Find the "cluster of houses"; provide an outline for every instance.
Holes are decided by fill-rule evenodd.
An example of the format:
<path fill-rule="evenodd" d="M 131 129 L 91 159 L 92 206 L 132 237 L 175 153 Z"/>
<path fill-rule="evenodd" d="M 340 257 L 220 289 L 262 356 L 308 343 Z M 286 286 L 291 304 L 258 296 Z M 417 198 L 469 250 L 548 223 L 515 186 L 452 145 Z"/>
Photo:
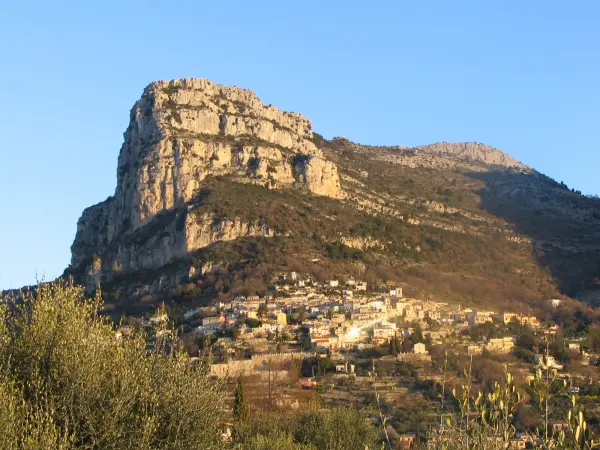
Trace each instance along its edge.
<path fill-rule="evenodd" d="M 538 319 L 531 315 L 475 309 L 433 300 L 422 300 L 404 297 L 402 288 L 398 286 L 372 287 L 364 281 L 352 279 L 318 282 L 293 272 L 281 274 L 275 282 L 272 295 L 263 297 L 253 296 L 239 296 L 228 302 L 220 302 L 212 306 L 196 308 L 185 313 L 184 320 L 195 324 L 193 332 L 200 336 L 213 336 L 216 340 L 215 349 L 222 354 L 233 356 L 241 352 L 247 357 L 256 354 L 272 352 L 275 344 L 286 345 L 286 349 L 308 350 L 320 353 L 336 354 L 341 351 L 363 350 L 388 344 L 393 340 L 399 344 L 410 337 L 413 341 L 408 350 L 406 346 L 398 347 L 399 359 L 428 359 L 427 346 L 447 342 L 450 337 L 463 346 L 466 354 L 478 354 L 486 350 L 493 353 L 508 353 L 514 348 L 516 337 L 510 335 L 492 338 L 484 342 L 472 342 L 459 332 L 475 326 L 496 321 L 506 324 L 517 322 L 539 330 L 541 325 Z M 420 339 L 414 339 L 416 323 L 427 337 L 427 345 Z M 560 300 L 552 300 L 554 306 L 558 306 Z"/>
<path fill-rule="evenodd" d="M 295 344 L 301 341 L 306 348 L 334 351 L 344 348 L 357 347 L 361 344 L 372 343 L 367 331 L 377 324 L 379 328 L 386 327 L 385 322 L 391 307 L 391 303 L 402 289 L 390 289 L 386 292 L 367 292 L 367 282 L 350 279 L 343 283 L 338 280 L 331 280 L 325 283 L 318 283 L 311 279 L 301 278 L 294 272 L 281 276 L 273 295 L 264 297 L 252 296 L 240 296 L 227 303 L 221 302 L 213 306 L 197 308 L 185 313 L 184 320 L 191 321 L 201 319 L 201 324 L 194 328 L 194 333 L 205 336 L 218 335 L 228 329 L 236 328 L 236 341 L 252 341 L 257 338 L 288 343 L 291 336 L 297 336 Z M 299 327 L 303 332 L 302 336 L 298 336 Z M 391 334 L 387 333 L 384 339 L 388 339 Z"/>
<path fill-rule="evenodd" d="M 498 354 L 510 353 L 516 345 L 516 337 L 509 332 L 513 327 L 495 327 L 506 331 L 506 335 L 480 339 L 472 328 L 487 324 L 508 325 L 516 323 L 528 326 L 537 333 L 553 334 L 558 331 L 558 326 L 543 326 L 536 316 L 506 311 L 499 312 L 485 309 L 467 308 L 445 302 L 405 297 L 401 286 L 370 286 L 367 282 L 353 279 L 319 282 L 292 272 L 280 275 L 274 283 L 274 288 L 268 296 L 238 296 L 229 301 L 192 309 L 183 314 L 183 321 L 194 336 L 210 343 L 213 355 L 218 357 L 211 366 L 210 375 L 217 377 L 229 377 L 241 374 L 253 374 L 270 380 L 285 377 L 290 367 L 285 361 L 298 361 L 318 355 L 328 355 L 337 360 L 335 367 L 336 376 L 356 375 L 355 366 L 347 361 L 348 353 L 352 353 L 352 358 L 360 358 L 356 352 L 389 345 L 390 353 L 394 347 L 398 361 L 432 361 L 428 349 L 438 344 L 451 344 L 456 351 L 468 354 L 480 354 L 485 351 Z M 535 362 L 560 371 L 564 367 L 549 355 L 535 355 Z M 145 325 L 156 325 L 168 320 L 165 311 L 145 321 Z M 406 449 L 414 443 L 415 433 L 397 436 Z M 314 376 L 299 379 L 301 388 L 312 389 L 316 383 Z M 516 436 L 510 448 L 523 448 L 527 440 Z M 581 352 L 581 342 L 568 342 L 569 350 Z M 560 307 L 561 299 L 550 300 L 552 307 Z"/>
<path fill-rule="evenodd" d="M 509 334 L 487 338 L 475 338 L 468 332 L 471 328 L 490 323 L 527 325 L 538 333 L 553 334 L 558 330 L 558 326 L 543 326 L 536 316 L 505 311 L 498 312 L 485 309 L 467 308 L 439 301 L 417 299 L 405 297 L 401 286 L 369 286 L 367 282 L 353 279 L 319 282 L 292 272 L 281 274 L 275 282 L 270 296 L 239 296 L 230 301 L 192 309 L 183 314 L 183 321 L 189 331 L 199 339 L 208 342 L 217 362 L 230 362 L 236 360 L 250 360 L 253 356 L 297 352 L 332 356 L 390 345 L 401 361 L 431 360 L 428 350 L 437 344 L 451 344 L 456 351 L 468 354 L 480 354 L 485 351 L 499 354 L 510 353 L 516 345 L 516 336 Z M 168 318 L 162 309 L 158 314 L 144 321 L 142 325 L 151 326 L 165 322 Z M 568 342 L 569 350 L 580 352 L 582 346 L 577 342 Z M 561 365 L 550 358 L 543 362 L 552 368 L 561 369 Z M 553 307 L 560 307 L 561 299 L 550 300 Z M 581 352 L 585 364 L 589 355 Z M 119 338 L 127 331 L 124 327 L 119 333 Z"/>

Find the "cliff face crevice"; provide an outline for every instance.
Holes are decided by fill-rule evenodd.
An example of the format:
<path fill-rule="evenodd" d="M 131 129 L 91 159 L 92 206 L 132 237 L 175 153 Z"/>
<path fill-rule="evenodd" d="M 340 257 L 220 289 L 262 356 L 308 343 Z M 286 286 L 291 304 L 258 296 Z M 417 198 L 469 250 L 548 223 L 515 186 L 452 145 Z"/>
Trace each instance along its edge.
<path fill-rule="evenodd" d="M 101 257 L 103 263 L 89 266 L 93 280 L 110 278 L 112 274 L 159 266 L 172 258 L 181 257 L 188 252 L 216 241 L 257 234 L 269 236 L 271 232 L 251 224 L 221 223 L 220 230 L 214 230 L 212 219 L 187 221 L 181 230 L 162 228 L 158 233 L 164 237 L 149 236 L 143 248 L 132 246 L 127 238 L 156 220 L 157 216 L 184 206 L 193 199 L 207 177 L 223 175 L 235 176 L 237 181 L 261 184 L 269 188 L 294 186 L 318 195 L 339 198 L 344 196 L 335 164 L 326 160 L 320 150 L 314 145 L 310 122 L 302 115 L 263 105 L 253 92 L 235 87 L 221 86 L 204 79 L 182 79 L 171 81 L 158 81 L 149 85 L 131 111 L 129 127 L 124 134 L 124 142 L 119 155 L 116 193 L 103 202 L 86 209 L 78 222 L 77 233 L 72 249 L 71 267 L 77 267 L 94 255 L 102 255 L 108 251 L 110 257 Z"/>

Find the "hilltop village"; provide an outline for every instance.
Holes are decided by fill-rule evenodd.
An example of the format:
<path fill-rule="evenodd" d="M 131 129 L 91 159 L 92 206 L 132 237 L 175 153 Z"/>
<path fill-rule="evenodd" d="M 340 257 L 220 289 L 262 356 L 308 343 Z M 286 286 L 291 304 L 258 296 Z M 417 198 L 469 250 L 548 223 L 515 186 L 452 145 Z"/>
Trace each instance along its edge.
<path fill-rule="evenodd" d="M 193 332 L 197 336 L 216 338 L 216 355 L 222 358 L 265 353 L 274 346 L 306 350 L 329 356 L 355 350 L 366 350 L 393 343 L 402 359 L 412 356 L 428 360 L 428 347 L 441 343 L 451 336 L 473 327 L 497 320 L 506 325 L 514 321 L 538 329 L 541 325 L 536 317 L 507 312 L 483 311 L 437 301 L 405 298 L 401 287 L 388 287 L 368 292 L 367 282 L 351 279 L 343 283 L 335 279 L 321 284 L 293 273 L 280 275 L 274 296 L 261 297 L 253 296 L 236 298 L 230 303 L 219 303 L 213 306 L 197 308 L 184 313 L 185 322 L 194 325 Z M 506 353 L 513 348 L 516 336 L 492 337 L 486 342 L 464 342 L 464 352 L 471 354 L 481 353 L 485 349 L 491 352 Z"/>
<path fill-rule="evenodd" d="M 291 272 L 280 274 L 274 279 L 270 296 L 239 296 L 230 301 L 187 310 L 174 319 L 162 308 L 154 316 L 138 320 L 137 324 L 152 330 L 168 322 L 177 326 L 192 360 L 210 358 L 209 376 L 233 382 L 243 375 L 252 385 L 255 405 L 271 408 L 298 408 L 316 392 L 321 402 L 332 405 L 372 403 L 374 388 L 379 395 L 378 405 L 391 416 L 389 431 L 408 446 L 416 440 L 424 440 L 439 416 L 439 391 L 458 384 L 465 370 L 473 371 L 473 380 L 483 386 L 501 378 L 507 369 L 525 385 L 533 379 L 534 367 L 541 366 L 553 371 L 569 385 L 569 393 L 591 396 L 589 412 L 598 408 L 592 400 L 600 391 L 596 370 L 600 349 L 600 338 L 568 330 L 530 314 L 479 309 L 430 299 L 405 298 L 401 285 L 369 286 L 366 281 L 350 278 L 318 282 L 310 277 Z M 547 309 L 558 311 L 564 307 L 562 299 L 548 299 Z M 131 325 L 120 328 L 119 335 L 128 333 Z M 518 439 L 527 442 L 527 433 L 520 433 Z M 415 407 L 420 409 L 412 415 L 405 410 Z"/>
<path fill-rule="evenodd" d="M 400 359 L 415 359 L 430 360 L 429 350 L 432 346 L 451 343 L 457 344 L 456 351 L 468 354 L 480 354 L 485 351 L 498 354 L 509 353 L 514 347 L 518 337 L 509 325 L 527 326 L 533 331 L 540 331 L 549 337 L 558 331 L 558 326 L 543 326 L 536 316 L 506 312 L 475 309 L 433 300 L 422 300 L 404 297 L 402 286 L 386 286 L 370 289 L 365 281 L 349 279 L 344 282 L 335 279 L 320 283 L 292 272 L 279 275 L 273 296 L 239 296 L 229 303 L 219 302 L 215 305 L 188 310 L 183 316 L 185 327 L 205 343 L 211 342 L 214 356 L 225 362 L 281 349 L 313 352 L 319 355 L 331 356 L 389 345 Z M 507 331 L 487 338 L 477 336 L 473 340 L 469 330 L 484 325 L 501 324 Z M 554 299 L 549 302 L 556 307 L 560 306 L 561 299 Z M 568 348 L 579 350 L 579 344 L 571 343 Z M 583 354 L 588 362 L 590 355 Z M 149 320 L 160 320 L 156 317 Z"/>

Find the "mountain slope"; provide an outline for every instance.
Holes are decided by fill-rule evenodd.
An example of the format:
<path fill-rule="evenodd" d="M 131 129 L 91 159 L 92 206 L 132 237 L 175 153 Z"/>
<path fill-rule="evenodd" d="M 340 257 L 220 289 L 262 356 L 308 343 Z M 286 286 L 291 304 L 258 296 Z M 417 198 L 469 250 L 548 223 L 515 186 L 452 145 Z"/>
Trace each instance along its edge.
<path fill-rule="evenodd" d="M 437 144 L 416 149 L 360 146 L 343 139 L 335 139 L 330 142 L 323 141 L 321 145 L 325 152 L 339 167 L 344 187 L 352 198 L 351 190 L 355 191 L 358 198 L 374 194 L 380 203 L 387 202 L 385 209 L 407 212 L 412 211 L 419 219 L 408 218 L 412 222 L 477 236 L 498 234 L 503 236 L 503 241 L 516 242 L 531 253 L 531 264 L 548 271 L 549 282 L 566 294 L 573 295 L 596 287 L 595 279 L 600 272 L 600 200 L 586 197 L 518 162 L 503 153 L 481 144 L 472 144 L 471 148 L 481 148 L 483 152 L 470 152 L 469 157 L 448 158 L 449 151 L 442 155 L 436 150 L 437 158 L 432 158 L 429 149 L 435 147 L 469 148 L 470 144 Z M 357 172 L 352 168 L 360 166 L 363 177 L 356 177 Z"/>
<path fill-rule="evenodd" d="M 79 222 L 71 265 L 66 272 L 92 290 L 101 285 L 118 310 L 135 311 L 146 304 L 164 300 L 191 303 L 239 293 L 265 293 L 273 273 L 283 269 L 307 272 L 321 278 L 353 274 L 374 281 L 402 281 L 414 295 L 434 294 L 451 300 L 484 304 L 535 305 L 560 292 L 572 295 L 591 288 L 600 270 L 598 241 L 600 202 L 577 194 L 494 148 L 476 143 L 441 143 L 413 148 L 363 146 L 338 137 L 330 141 L 311 131 L 311 123 L 303 116 L 263 105 L 252 92 L 195 78 L 151 83 L 134 107 L 119 158 L 116 192 L 105 201 L 85 210 Z"/>

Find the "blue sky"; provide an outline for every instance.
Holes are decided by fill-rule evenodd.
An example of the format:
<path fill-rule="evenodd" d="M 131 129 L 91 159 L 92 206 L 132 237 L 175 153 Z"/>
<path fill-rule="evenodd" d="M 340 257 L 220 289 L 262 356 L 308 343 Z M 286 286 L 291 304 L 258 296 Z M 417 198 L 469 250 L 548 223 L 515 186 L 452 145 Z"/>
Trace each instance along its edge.
<path fill-rule="evenodd" d="M 20 0 L 0 3 L 0 83 L 3 87 L 0 108 L 2 139 L 0 145 L 0 288 L 17 287 L 59 275 L 68 264 L 77 221 L 83 208 L 111 196 L 116 184 L 117 158 L 131 107 L 149 81 L 195 76 L 254 90 L 264 102 L 303 113 L 313 121 L 313 129 L 326 137 L 343 136 L 361 143 L 411 146 L 441 141 L 477 141 L 498 147 L 525 163 L 587 194 L 600 194 L 598 141 L 600 137 L 600 1 L 570 2 L 545 0 L 459 1 L 301 1 L 155 2 L 151 1 L 49 2 Z"/>

